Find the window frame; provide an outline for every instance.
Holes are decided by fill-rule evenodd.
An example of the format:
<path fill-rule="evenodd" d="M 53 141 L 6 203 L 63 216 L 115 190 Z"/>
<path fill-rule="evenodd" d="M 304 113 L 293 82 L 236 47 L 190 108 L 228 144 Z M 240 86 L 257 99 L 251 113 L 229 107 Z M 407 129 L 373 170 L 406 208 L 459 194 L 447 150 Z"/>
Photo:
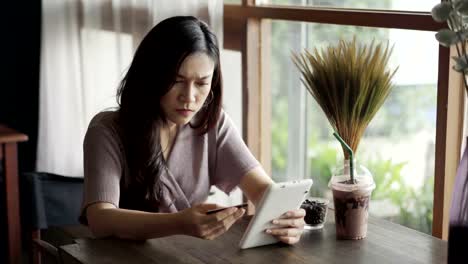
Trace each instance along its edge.
<path fill-rule="evenodd" d="M 343 8 L 331 8 L 263 5 L 255 6 L 255 0 L 243 0 L 241 5 L 224 4 L 224 48 L 236 50 L 242 52 L 243 116 L 243 133 L 245 141 L 253 153 L 264 166 L 267 172 L 271 174 L 271 139 L 269 128 L 271 117 L 266 116 L 271 106 L 270 98 L 264 95 L 271 94 L 267 83 L 269 79 L 268 72 L 265 67 L 269 65 L 265 50 L 270 45 L 262 45 L 269 42 L 269 36 L 264 31 L 262 20 L 267 19 L 358 26 L 401 29 L 428 31 L 435 32 L 445 27 L 445 24 L 436 23 L 429 12 L 381 10 L 367 10 Z M 433 223 L 432 232 L 433 236 L 444 239 L 448 238 L 449 211 L 453 184 L 460 157 L 463 127 L 463 108 L 465 101 L 461 78 L 456 72 L 450 70 L 452 65 L 449 56 L 454 54 L 455 50 L 439 46 L 439 60 L 437 95 L 437 107 L 434 188 Z"/>

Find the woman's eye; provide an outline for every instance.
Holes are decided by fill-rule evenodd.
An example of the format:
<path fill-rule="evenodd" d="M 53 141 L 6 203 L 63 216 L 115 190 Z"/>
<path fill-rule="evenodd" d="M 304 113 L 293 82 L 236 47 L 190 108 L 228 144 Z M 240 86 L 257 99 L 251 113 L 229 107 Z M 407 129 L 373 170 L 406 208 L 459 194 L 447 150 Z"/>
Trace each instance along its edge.
<path fill-rule="evenodd" d="M 183 80 L 175 80 L 175 83 L 183 83 Z"/>
<path fill-rule="evenodd" d="M 207 86 L 210 84 L 208 83 L 199 83 L 196 85 L 201 86 Z"/>

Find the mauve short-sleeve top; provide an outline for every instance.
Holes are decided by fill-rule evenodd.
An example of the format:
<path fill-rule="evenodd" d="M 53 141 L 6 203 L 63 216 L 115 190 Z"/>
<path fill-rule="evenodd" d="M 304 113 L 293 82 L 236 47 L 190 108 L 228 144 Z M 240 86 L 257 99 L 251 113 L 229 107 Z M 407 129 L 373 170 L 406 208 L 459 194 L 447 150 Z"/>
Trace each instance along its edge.
<path fill-rule="evenodd" d="M 228 194 L 240 183 L 242 177 L 249 171 L 260 164 L 251 153 L 243 141 L 228 114 L 222 111 L 217 125 L 202 136 L 188 125 L 180 127 L 165 167 L 160 173 L 160 178 L 163 188 L 163 195 L 157 207 L 151 211 L 164 212 L 176 212 L 190 207 L 207 199 L 212 184 Z M 129 171 L 122 142 L 117 112 L 108 111 L 97 114 L 90 123 L 85 138 L 83 146 L 84 154 L 84 191 L 80 222 L 87 225 L 85 210 L 88 206 L 97 202 L 106 202 L 122 208 L 138 210 L 142 208 L 139 202 L 134 202 L 124 188 L 121 187 L 121 180 Z"/>

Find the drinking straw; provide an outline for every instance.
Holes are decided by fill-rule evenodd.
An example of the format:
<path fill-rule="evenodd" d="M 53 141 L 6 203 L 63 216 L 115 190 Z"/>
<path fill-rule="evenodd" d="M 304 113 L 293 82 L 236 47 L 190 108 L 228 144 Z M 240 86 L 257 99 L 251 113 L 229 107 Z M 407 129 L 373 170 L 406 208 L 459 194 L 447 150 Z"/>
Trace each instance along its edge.
<path fill-rule="evenodd" d="M 353 155 L 354 157 L 353 151 L 345 141 L 341 138 L 337 132 L 334 132 L 333 134 L 342 145 L 348 152 L 350 157 L 350 173 L 351 181 L 354 185 L 355 182 L 354 177 L 354 170 Z"/>

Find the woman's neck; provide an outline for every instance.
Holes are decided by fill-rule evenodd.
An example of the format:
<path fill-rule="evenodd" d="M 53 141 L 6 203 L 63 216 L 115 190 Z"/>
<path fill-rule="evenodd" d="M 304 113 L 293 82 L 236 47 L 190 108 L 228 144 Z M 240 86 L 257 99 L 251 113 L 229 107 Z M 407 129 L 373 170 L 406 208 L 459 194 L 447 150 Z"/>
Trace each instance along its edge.
<path fill-rule="evenodd" d="M 168 121 L 167 123 L 162 125 L 161 128 L 162 132 L 168 135 L 174 135 L 177 131 L 179 126 L 176 124 L 172 122 Z"/>
<path fill-rule="evenodd" d="M 172 148 L 179 126 L 174 123 L 170 124 L 166 124 L 161 127 L 160 140 L 161 147 L 163 152 L 163 156 L 166 161 L 172 149 Z"/>

